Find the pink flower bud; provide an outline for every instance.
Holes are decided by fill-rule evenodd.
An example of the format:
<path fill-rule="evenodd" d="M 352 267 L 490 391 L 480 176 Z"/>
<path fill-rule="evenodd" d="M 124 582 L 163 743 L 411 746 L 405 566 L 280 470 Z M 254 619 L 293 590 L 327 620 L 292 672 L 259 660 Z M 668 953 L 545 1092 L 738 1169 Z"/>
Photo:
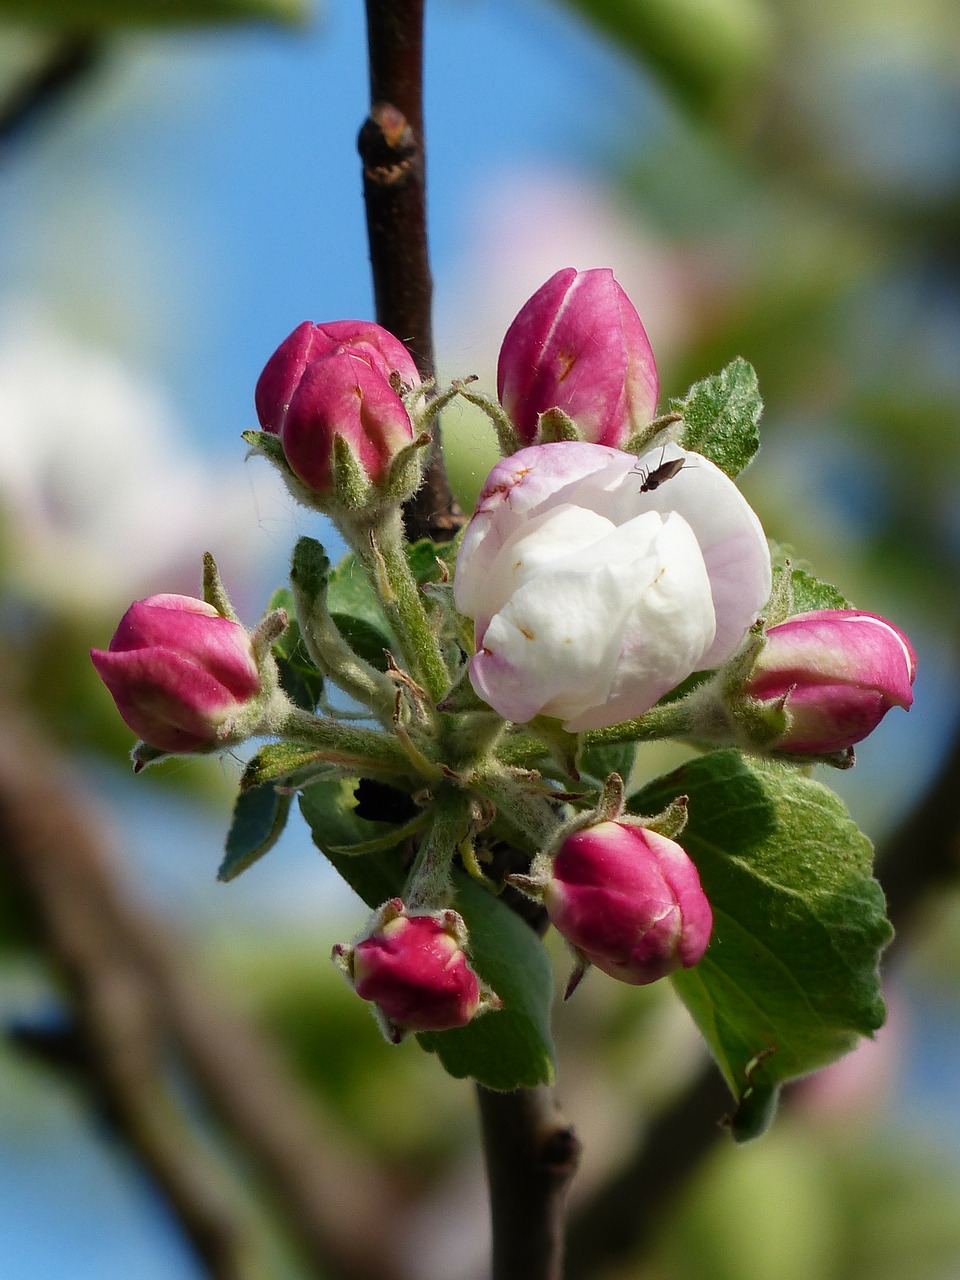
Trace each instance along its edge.
<path fill-rule="evenodd" d="M 333 948 L 333 957 L 360 997 L 375 1004 L 388 1037 L 398 1043 L 405 1031 L 439 1031 L 464 1026 L 478 1013 L 481 1005 L 481 986 L 465 955 L 466 927 L 456 911 L 444 910 L 428 914 L 405 915 L 402 900 L 394 899 L 383 906 L 370 934 L 352 947 L 341 944 Z"/>
<path fill-rule="evenodd" d="M 777 749 L 792 752 L 825 753 L 840 751 L 860 741 L 875 729 L 890 708 L 897 705 L 909 710 L 913 700 L 912 685 L 916 671 L 916 656 L 907 637 L 882 617 L 851 610 L 823 610 L 800 614 L 766 632 L 766 643 L 753 669 L 746 692 L 760 701 L 784 699 L 792 723 L 785 738 L 776 744 Z"/>
<path fill-rule="evenodd" d="M 113 697 L 123 720 L 143 741 L 160 750 L 180 753 L 210 750 L 224 745 L 222 729 L 259 692 L 260 678 L 249 638 L 242 626 L 221 616 L 213 607 L 198 599 L 163 593 L 134 603 L 123 617 L 107 651 L 91 650 L 92 663 Z"/>
<path fill-rule="evenodd" d="M 392 373 L 397 373 L 401 382 L 409 387 L 419 385 L 420 379 L 415 363 L 403 343 L 379 325 L 364 321 L 345 320 L 320 324 L 304 321 L 281 344 L 266 364 L 256 387 L 255 400 L 258 417 L 264 431 L 279 434 L 290 403 L 308 365 L 339 350 L 352 352 L 389 382 Z"/>
<path fill-rule="evenodd" d="M 296 477 L 309 489 L 322 494 L 330 488 L 336 436 L 344 440 L 370 481 L 376 483 L 384 478 L 395 456 L 414 439 L 412 425 L 402 401 L 381 373 L 352 352 L 343 348 L 308 365 L 292 397 L 280 433 L 285 456 Z"/>
<path fill-rule="evenodd" d="M 691 967 L 699 962 L 708 944 L 712 927 L 712 913 L 693 863 L 681 845 L 648 829 L 610 820 L 566 838 L 554 860 L 552 877 L 543 895 L 551 922 L 585 959 L 611 976 L 636 986 L 653 982 L 680 967 Z"/>
<path fill-rule="evenodd" d="M 654 417 L 658 394 L 658 379 L 653 354 L 639 316 L 609 269 L 596 269 L 580 272 L 570 267 L 557 272 L 523 306 L 504 337 L 498 364 L 498 395 L 525 445 L 536 442 L 539 414 L 558 407 L 574 421 L 585 441 L 620 448 L 635 431 Z"/>
<path fill-rule="evenodd" d="M 319 325 L 304 321 L 280 346 L 267 363 L 257 385 L 255 396 L 258 417 L 264 430 L 280 436 L 287 463 L 303 485 L 321 495 L 331 489 L 334 442 L 338 436 L 346 443 L 368 480 L 376 484 L 385 477 L 395 456 L 414 439 L 410 418 L 394 384 L 417 386 L 421 381 L 414 361 L 402 343 L 380 325 L 359 321 L 338 321 Z"/>

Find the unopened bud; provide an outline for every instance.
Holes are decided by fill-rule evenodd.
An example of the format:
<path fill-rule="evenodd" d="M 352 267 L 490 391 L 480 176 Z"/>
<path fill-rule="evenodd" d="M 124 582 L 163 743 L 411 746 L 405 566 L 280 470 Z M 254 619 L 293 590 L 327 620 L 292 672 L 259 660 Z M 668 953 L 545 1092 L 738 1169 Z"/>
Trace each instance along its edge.
<path fill-rule="evenodd" d="M 844 750 L 870 734 L 894 705 L 909 709 L 913 700 L 912 685 L 916 671 L 916 656 L 906 635 L 882 617 L 853 610 L 821 610 L 798 615 L 769 630 L 744 692 L 762 702 L 781 702 L 789 715 L 787 735 L 773 745 L 780 751 L 823 754 Z"/>
<path fill-rule="evenodd" d="M 524 445 L 538 442 L 539 415 L 556 408 L 570 419 L 584 441 L 619 448 L 655 415 L 658 393 L 658 379 L 652 350 L 637 312 L 608 268 L 580 272 L 568 267 L 556 273 L 523 306 L 504 337 L 498 364 L 498 394 Z"/>
<path fill-rule="evenodd" d="M 543 899 L 552 923 L 582 958 L 616 979 L 636 985 L 651 983 L 680 967 L 690 967 L 699 962 L 708 944 L 712 927 L 712 913 L 693 863 L 681 845 L 642 826 L 610 821 L 577 832 L 563 841 L 553 863 L 552 877 L 544 888 Z"/>
<path fill-rule="evenodd" d="M 333 949 L 333 959 L 360 997 L 375 1004 L 386 1037 L 397 1044 L 408 1031 L 441 1031 L 467 1025 L 484 1005 L 492 1008 L 500 1002 L 484 990 L 465 953 L 467 934 L 462 918 L 453 909 L 421 914 L 406 914 L 401 899 L 393 899 L 382 906 L 366 936 L 353 945 L 339 944 Z"/>
<path fill-rule="evenodd" d="M 165 593 L 133 603 L 124 616 L 106 651 L 91 650 L 92 663 L 113 697 L 124 721 L 145 742 L 161 751 L 181 753 L 215 750 L 226 746 L 225 731 L 233 719 L 260 692 L 261 679 L 249 637 L 241 625 L 220 615 L 215 608 L 199 599 Z"/>

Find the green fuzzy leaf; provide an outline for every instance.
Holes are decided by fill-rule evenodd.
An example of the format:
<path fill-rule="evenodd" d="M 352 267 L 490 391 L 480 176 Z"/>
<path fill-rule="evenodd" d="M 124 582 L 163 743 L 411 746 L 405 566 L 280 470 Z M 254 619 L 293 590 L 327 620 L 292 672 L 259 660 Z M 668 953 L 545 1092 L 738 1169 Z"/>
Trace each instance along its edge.
<path fill-rule="evenodd" d="M 305 0 L 27 0 L 0 0 L 0 19 L 41 26 L 51 26 L 64 29 L 95 30 L 139 26 L 206 25 L 242 21 L 263 20 L 287 23 L 301 23 L 308 17 L 309 7 Z"/>
<path fill-rule="evenodd" d="M 386 654 L 388 650 L 396 650 L 396 643 L 385 622 L 380 626 L 374 626 L 363 618 L 340 612 L 331 612 L 331 617 L 343 638 L 356 655 L 362 658 L 379 671 L 387 671 L 387 664 Z"/>
<path fill-rule="evenodd" d="M 683 399 L 670 401 L 670 410 L 683 414 L 684 426 L 679 443 L 685 448 L 699 453 L 711 460 L 729 476 L 735 477 L 747 466 L 759 447 L 758 425 L 763 406 L 754 369 L 747 361 L 738 357 L 721 372 L 694 384 Z"/>
<path fill-rule="evenodd" d="M 217 879 L 226 882 L 233 880 L 272 848 L 284 829 L 293 797 L 279 793 L 269 784 L 241 792 L 236 801 L 225 847 L 225 856 L 218 870 Z"/>
<path fill-rule="evenodd" d="M 622 779 L 626 785 L 629 781 L 637 749 L 637 743 L 628 742 L 593 746 L 578 751 L 576 762 L 577 768 L 582 776 L 604 782 L 615 771 Z"/>
<path fill-rule="evenodd" d="M 280 782 L 291 784 L 304 770 L 313 771 L 320 767 L 337 768 L 330 764 L 327 753 L 306 745 L 284 742 L 276 742 L 265 745 L 247 762 L 241 782 L 241 792 Z"/>
<path fill-rule="evenodd" d="M 767 612 L 767 623 L 772 626 L 800 613 L 822 610 L 851 609 L 851 604 L 834 586 L 818 579 L 811 573 L 794 567 L 789 570 L 781 565 L 775 565 L 773 572 L 773 587 L 771 601 L 782 601 L 788 605 L 788 611 L 782 612 L 782 616 L 776 616 L 771 612 Z M 787 572 L 789 576 L 788 586 L 784 580 Z"/>
<path fill-rule="evenodd" d="M 293 593 L 289 588 L 281 588 L 274 592 L 269 603 L 268 610 L 283 608 L 286 612 L 289 620 L 288 627 L 274 643 L 272 650 L 278 665 L 281 687 L 295 705 L 307 711 L 314 711 L 322 695 L 324 682 L 322 674 L 316 669 L 304 645 L 296 615 L 296 609 Z"/>
<path fill-rule="evenodd" d="M 492 1089 L 506 1090 L 552 1082 L 555 1058 L 549 1020 L 553 986 L 549 961 L 537 935 L 499 900 L 460 871 L 455 873 L 457 893 L 453 906 L 463 915 L 470 933 L 471 958 L 477 972 L 504 1001 L 503 1009 L 481 1016 L 464 1028 L 417 1036 L 423 1046 L 438 1056 L 448 1073 L 458 1078 L 470 1076 Z M 389 831 L 388 824 L 368 822 L 353 814 L 353 790 L 357 781 L 320 782 L 303 793 L 300 804 L 316 844 L 346 881 L 372 909 L 402 893 L 407 871 L 397 849 L 361 856 L 338 853 L 336 847 L 360 844 L 378 833 Z"/>
<path fill-rule="evenodd" d="M 348 553 L 330 573 L 327 600 L 328 608 L 335 623 L 346 641 L 357 654 L 381 671 L 386 670 L 385 650 L 398 652 L 398 645 L 381 607 L 380 601 L 363 568 L 353 553 Z M 449 544 L 437 544 L 428 539 L 422 539 L 406 548 L 413 574 L 420 586 L 443 581 L 445 565 L 448 576 L 452 577 L 454 553 Z"/>
<path fill-rule="evenodd" d="M 885 1014 L 878 973 L 879 955 L 892 935 L 879 885 L 871 878 L 872 848 L 832 791 L 789 767 L 747 760 L 736 751 L 720 751 L 693 761 L 632 796 L 628 807 L 635 813 L 655 813 L 682 793 L 689 797 L 689 820 L 680 840 L 696 865 L 714 913 L 714 930 L 708 951 L 697 967 L 674 974 L 672 981 L 706 1039 L 743 1112 L 740 1137 L 755 1136 L 772 1116 L 774 1091 L 784 1082 L 830 1063 L 882 1025 Z"/>
<path fill-rule="evenodd" d="M 445 577 L 452 578 L 456 555 L 456 549 L 452 543 L 436 543 L 424 537 L 406 548 L 408 561 L 415 578 L 420 585 L 444 581 Z"/>
<path fill-rule="evenodd" d="M 330 612 L 338 621 L 338 626 L 342 626 L 345 616 L 365 622 L 373 631 L 381 632 L 387 643 L 387 647 L 396 648 L 396 643 L 392 636 L 377 595 L 357 557 L 349 552 L 330 572 L 328 583 L 327 605 Z"/>
<path fill-rule="evenodd" d="M 357 778 L 340 778 L 321 781 L 305 789 L 300 796 L 300 807 L 317 847 L 329 860 L 341 876 L 370 907 L 374 908 L 401 892 L 407 871 L 396 851 L 361 857 L 339 854 L 338 849 L 364 844 L 372 839 L 386 837 L 393 829 L 389 823 L 368 821 L 355 814 Z"/>

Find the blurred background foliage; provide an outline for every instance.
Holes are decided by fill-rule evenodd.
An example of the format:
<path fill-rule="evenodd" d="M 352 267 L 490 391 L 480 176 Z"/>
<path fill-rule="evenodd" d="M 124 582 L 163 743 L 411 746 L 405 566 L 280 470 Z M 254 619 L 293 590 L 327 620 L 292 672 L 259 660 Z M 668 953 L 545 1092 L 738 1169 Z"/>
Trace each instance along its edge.
<path fill-rule="evenodd" d="M 0 653 L 4 706 L 43 725 L 122 844 L 136 893 L 175 921 L 231 1000 L 263 1021 L 308 1087 L 347 1125 L 359 1150 L 384 1163 L 408 1212 L 412 1276 L 480 1276 L 487 1230 L 472 1097 L 411 1042 L 392 1050 L 326 960 L 331 943 L 357 929 L 363 914 L 297 834 L 229 889 L 212 884 L 237 762 L 175 762 L 134 781 L 122 771 L 130 739 L 86 660 L 134 596 L 196 589 L 200 551 L 213 549 L 247 622 L 255 621 L 298 533 L 310 527 L 238 446 L 262 360 L 300 319 L 372 314 L 353 137 L 366 111 L 361 17 L 353 0 L 308 13 L 289 0 L 196 0 L 176 6 L 135 0 L 0 3 L 0 422 Z M 756 365 L 766 403 L 762 454 L 743 482 L 767 529 L 862 607 L 890 615 L 913 636 L 920 658 L 916 705 L 863 744 L 859 768 L 835 782 L 868 834 L 882 841 L 937 770 L 957 720 L 960 428 L 960 8 L 948 0 L 568 0 L 430 0 L 428 23 L 427 112 L 440 365 L 448 377 L 476 372 L 491 390 L 499 338 L 523 299 L 557 267 L 612 265 L 646 321 L 660 363 L 663 400 L 740 354 Z M 749 1147 L 718 1146 L 677 1200 L 647 1255 L 596 1272 L 620 1280 L 875 1280 L 953 1276 L 960 1270 L 960 897 L 952 892 L 927 908 L 891 981 L 893 1019 L 876 1043 L 799 1089 L 769 1136 Z M 0 1014 L 10 1034 L 0 1057 L 0 1269 L 7 1280 L 199 1276 L 195 1260 L 69 1069 L 23 1052 L 24 1030 L 60 1025 L 65 1011 L 15 899 L 4 895 Z M 700 1063 L 696 1039 L 667 990 L 622 990 L 594 975 L 558 1015 L 561 1096 L 587 1147 L 574 1201 L 601 1185 Z M 468 505 L 494 455 L 483 421 L 457 407 L 443 424 L 453 484 Z M 642 767 L 652 773 L 676 758 L 651 752 Z"/>

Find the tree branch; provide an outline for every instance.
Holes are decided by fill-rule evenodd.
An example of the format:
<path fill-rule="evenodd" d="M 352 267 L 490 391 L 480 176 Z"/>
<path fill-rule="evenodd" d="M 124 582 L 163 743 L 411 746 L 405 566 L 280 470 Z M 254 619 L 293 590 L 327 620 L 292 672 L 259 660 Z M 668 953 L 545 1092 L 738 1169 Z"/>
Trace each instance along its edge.
<path fill-rule="evenodd" d="M 562 1280 L 566 1192 L 579 1164 L 580 1145 L 574 1131 L 561 1114 L 550 1089 L 543 1087 L 502 1094 L 477 1086 L 490 1190 L 493 1231 L 493 1280 Z"/>
<path fill-rule="evenodd" d="M 435 378 L 432 326 L 432 281 L 428 252 L 422 88 L 423 54 L 423 0 L 366 0 L 371 104 L 370 114 L 359 132 L 358 147 L 363 164 L 363 185 L 377 321 L 407 344 L 424 380 Z M 404 509 L 407 536 L 414 540 L 425 535 L 441 541 L 451 538 L 463 522 L 450 492 L 436 440 L 430 451 L 423 484 Z"/>
<path fill-rule="evenodd" d="M 95 72 L 102 64 L 105 47 L 102 37 L 92 33 L 76 32 L 58 39 L 42 62 L 27 74 L 0 105 L 0 147 L 5 147 L 46 115 Z"/>
<path fill-rule="evenodd" d="M 123 891 L 103 853 L 97 827 L 57 768 L 50 750 L 7 714 L 0 738 L 0 867 L 6 892 L 14 892 L 17 913 L 63 980 L 83 1048 L 79 1066 L 120 1133 L 163 1191 L 212 1275 L 228 1280 L 266 1275 L 258 1240 L 231 1174 L 199 1142 L 167 1075 L 171 1048 L 177 1054 L 191 1084 L 261 1176 L 297 1238 L 315 1274 L 351 1280 L 400 1280 L 391 1238 L 393 1195 L 387 1180 L 355 1158 L 334 1122 L 321 1116 L 317 1101 L 287 1075 L 277 1053 L 255 1028 L 231 1010 L 221 993 L 210 990 L 181 944 Z"/>

